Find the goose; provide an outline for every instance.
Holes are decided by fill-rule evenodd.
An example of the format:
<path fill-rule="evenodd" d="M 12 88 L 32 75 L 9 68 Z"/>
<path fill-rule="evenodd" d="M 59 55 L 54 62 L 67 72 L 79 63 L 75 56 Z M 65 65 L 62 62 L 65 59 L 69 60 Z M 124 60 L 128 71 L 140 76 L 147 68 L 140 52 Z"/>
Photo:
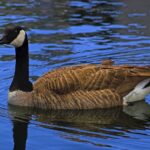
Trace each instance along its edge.
<path fill-rule="evenodd" d="M 33 85 L 29 80 L 29 58 L 28 37 L 26 32 L 24 28 L 20 26 L 13 26 L 5 28 L 3 35 L 0 41 L 0 44 L 9 44 L 13 45 L 15 49 L 16 61 L 14 77 L 9 89 L 8 100 L 8 104 L 13 105 L 26 107 L 30 107 L 40 109 L 50 110 L 57 109 L 93 109 L 108 108 L 127 105 L 131 103 L 131 102 L 143 100 L 150 92 L 150 66 L 142 66 L 120 65 L 113 65 L 112 61 L 104 61 L 100 64 L 84 64 L 64 67 L 60 68 L 50 71 L 37 79 Z"/>

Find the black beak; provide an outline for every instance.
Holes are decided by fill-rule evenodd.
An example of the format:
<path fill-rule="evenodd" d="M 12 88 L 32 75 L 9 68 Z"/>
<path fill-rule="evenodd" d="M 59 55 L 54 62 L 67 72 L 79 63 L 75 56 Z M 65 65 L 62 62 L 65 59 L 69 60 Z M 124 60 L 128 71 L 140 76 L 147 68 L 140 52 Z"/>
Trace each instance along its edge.
<path fill-rule="evenodd" d="M 0 44 L 4 44 L 3 38 L 1 39 L 0 40 Z"/>
<path fill-rule="evenodd" d="M 7 44 L 8 43 L 4 35 L 3 37 L 1 37 L 0 41 L 0 45 L 5 44 Z"/>

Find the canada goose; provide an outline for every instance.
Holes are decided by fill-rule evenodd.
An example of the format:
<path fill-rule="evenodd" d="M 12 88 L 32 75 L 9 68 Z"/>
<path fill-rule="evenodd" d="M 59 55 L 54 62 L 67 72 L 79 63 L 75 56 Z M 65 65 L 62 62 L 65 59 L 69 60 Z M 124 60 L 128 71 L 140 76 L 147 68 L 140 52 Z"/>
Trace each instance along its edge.
<path fill-rule="evenodd" d="M 65 67 L 50 71 L 41 77 L 33 84 L 29 80 L 29 65 L 28 42 L 28 38 L 26 33 L 22 27 L 18 26 L 12 27 L 7 27 L 4 32 L 2 39 L 0 40 L 0 44 L 10 44 L 14 46 L 16 51 L 16 59 L 15 74 L 13 80 L 9 89 L 9 97 L 8 103 L 13 105 L 24 106 L 46 109 L 85 109 L 104 108 L 108 108 L 122 105 L 127 103 L 144 99 L 144 97 L 150 93 L 150 66 L 141 67 L 137 66 L 129 66 L 125 65 L 119 66 L 112 66 L 112 62 L 109 66 L 108 60 L 103 63 L 105 64 L 87 64 L 75 66 Z"/>

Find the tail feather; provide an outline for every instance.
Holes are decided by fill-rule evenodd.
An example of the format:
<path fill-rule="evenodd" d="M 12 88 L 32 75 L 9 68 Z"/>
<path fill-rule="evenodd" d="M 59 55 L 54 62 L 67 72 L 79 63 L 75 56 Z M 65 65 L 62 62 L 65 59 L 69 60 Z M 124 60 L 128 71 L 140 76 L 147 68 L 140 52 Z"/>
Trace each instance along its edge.
<path fill-rule="evenodd" d="M 132 76 L 146 77 L 150 77 L 150 67 L 136 67 L 135 69 L 131 70 L 129 75 Z"/>

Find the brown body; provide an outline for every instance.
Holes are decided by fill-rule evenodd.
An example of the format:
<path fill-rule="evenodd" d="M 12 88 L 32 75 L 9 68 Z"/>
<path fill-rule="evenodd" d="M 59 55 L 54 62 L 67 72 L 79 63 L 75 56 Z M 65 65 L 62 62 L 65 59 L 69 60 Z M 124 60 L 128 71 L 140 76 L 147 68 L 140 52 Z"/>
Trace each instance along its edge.
<path fill-rule="evenodd" d="M 94 65 L 90 64 L 88 65 L 73 66 L 57 69 L 46 74 L 38 79 L 34 84 L 34 88 L 31 93 L 29 102 L 31 106 L 38 108 L 47 109 L 86 109 L 107 108 L 123 105 L 123 97 L 127 95 L 131 91 L 132 91 L 137 84 L 143 80 L 150 77 L 150 67 L 121 66 L 101 65 Z"/>

